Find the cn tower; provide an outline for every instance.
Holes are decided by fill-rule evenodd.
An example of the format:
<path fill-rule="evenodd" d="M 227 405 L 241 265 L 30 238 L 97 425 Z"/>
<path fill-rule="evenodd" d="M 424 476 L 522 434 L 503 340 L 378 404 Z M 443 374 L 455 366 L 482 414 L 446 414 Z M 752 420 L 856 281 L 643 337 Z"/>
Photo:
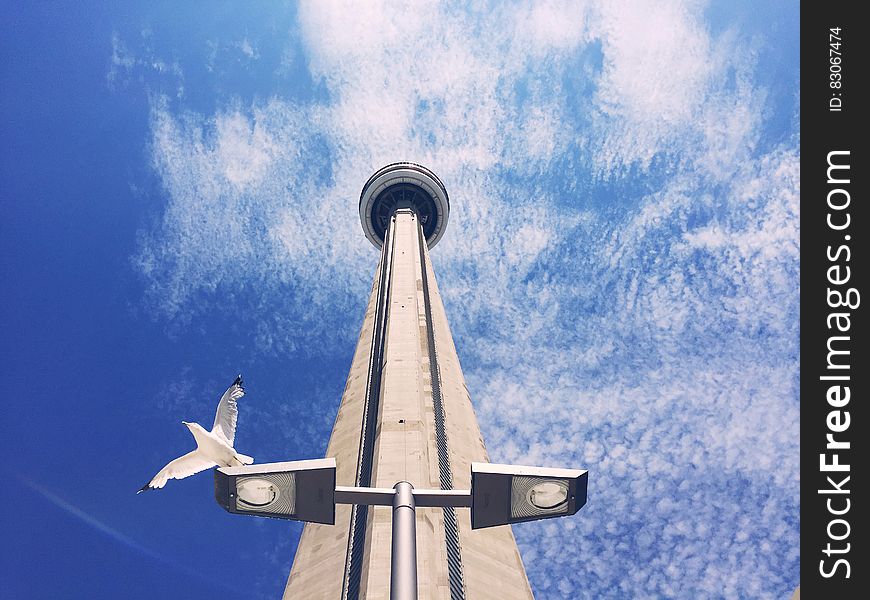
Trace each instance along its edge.
<path fill-rule="evenodd" d="M 405 162 L 390 164 L 375 172 L 363 186 L 359 202 L 360 221 L 366 237 L 380 253 L 368 305 L 326 454 L 336 459 L 336 485 L 391 488 L 397 481 L 409 481 L 415 488 L 470 489 L 471 462 L 490 462 L 452 339 L 429 253 L 444 235 L 451 211 L 446 188 L 436 175 L 421 165 Z M 417 587 L 421 599 L 525 599 L 533 597 L 510 525 L 472 530 L 468 511 L 437 507 L 416 509 Z M 328 599 L 385 599 L 390 597 L 391 507 L 337 504 L 334 526 L 306 522 L 283 598 Z"/>

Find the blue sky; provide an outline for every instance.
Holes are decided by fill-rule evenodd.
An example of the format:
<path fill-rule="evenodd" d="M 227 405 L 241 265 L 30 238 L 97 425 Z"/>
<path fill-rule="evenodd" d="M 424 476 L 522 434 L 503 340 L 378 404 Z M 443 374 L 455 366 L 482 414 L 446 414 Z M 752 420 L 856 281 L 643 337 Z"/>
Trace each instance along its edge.
<path fill-rule="evenodd" d="M 182 419 L 210 424 L 218 397 L 240 371 L 247 380 L 235 446 L 259 462 L 322 457 L 347 373 L 378 256 L 360 229 L 356 204 L 362 184 L 377 167 L 399 160 L 419 161 L 439 175 L 451 195 L 450 225 L 432 257 L 463 368 L 492 461 L 590 469 L 589 503 L 576 517 L 514 527 L 533 588 L 539 598 L 716 597 L 784 598 L 799 584 L 799 68 L 797 3 L 549 2 L 466 4 L 199 3 L 136 5 L 6 3 L 0 39 L 0 199 L 3 208 L 0 301 L 6 406 L 0 432 L 6 482 L 0 568 L 13 597 L 276 597 L 283 588 L 301 528 L 298 524 L 234 517 L 216 506 L 208 472 L 138 496 L 134 492 L 169 460 L 192 446 Z"/>

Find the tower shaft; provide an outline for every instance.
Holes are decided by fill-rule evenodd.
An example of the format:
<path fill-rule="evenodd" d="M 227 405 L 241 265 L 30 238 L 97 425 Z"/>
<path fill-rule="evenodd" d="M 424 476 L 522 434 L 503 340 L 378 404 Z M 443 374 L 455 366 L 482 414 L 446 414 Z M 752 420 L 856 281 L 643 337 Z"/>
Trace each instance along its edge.
<path fill-rule="evenodd" d="M 413 208 L 398 208 L 389 221 L 362 329 L 326 454 L 337 459 L 337 485 L 391 488 L 398 481 L 407 480 L 416 488 L 469 489 L 471 461 L 489 461 L 463 376 L 431 265 L 423 229 Z M 493 598 L 526 599 L 532 595 L 510 526 L 472 530 L 467 509 L 418 508 L 416 512 L 418 592 L 421 599 Z M 306 523 L 285 591 L 284 598 L 337 599 L 389 599 L 391 531 L 391 508 L 337 505 L 335 526 Z"/>

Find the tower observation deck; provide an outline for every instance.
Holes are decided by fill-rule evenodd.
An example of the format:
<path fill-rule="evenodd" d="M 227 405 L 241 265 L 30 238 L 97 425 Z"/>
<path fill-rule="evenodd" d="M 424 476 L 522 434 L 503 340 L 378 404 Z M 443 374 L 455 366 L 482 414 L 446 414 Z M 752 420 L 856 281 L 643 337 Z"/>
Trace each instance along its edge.
<path fill-rule="evenodd" d="M 443 236 L 449 216 L 449 200 L 446 189 L 438 177 L 425 167 L 412 163 L 405 162 L 390 164 L 376 171 L 363 186 L 359 206 L 361 223 L 366 236 L 378 249 L 382 248 L 390 219 L 398 208 L 412 209 L 423 229 L 423 235 L 430 250 Z"/>
<path fill-rule="evenodd" d="M 489 461 L 451 335 L 428 252 L 445 233 L 450 207 L 446 188 L 434 173 L 419 165 L 405 162 L 388 165 L 375 172 L 363 186 L 359 204 L 360 219 L 366 238 L 381 252 L 358 342 L 327 450 L 327 456 L 336 458 L 336 485 L 345 486 L 391 488 L 398 481 L 409 481 L 415 488 L 470 489 L 471 463 Z M 468 511 L 445 508 L 418 508 L 416 512 L 418 596 L 427 599 L 530 599 L 532 595 L 510 525 L 472 530 Z M 391 507 L 336 504 L 334 526 L 306 523 L 283 597 L 329 600 L 386 599 L 390 597 Z"/>

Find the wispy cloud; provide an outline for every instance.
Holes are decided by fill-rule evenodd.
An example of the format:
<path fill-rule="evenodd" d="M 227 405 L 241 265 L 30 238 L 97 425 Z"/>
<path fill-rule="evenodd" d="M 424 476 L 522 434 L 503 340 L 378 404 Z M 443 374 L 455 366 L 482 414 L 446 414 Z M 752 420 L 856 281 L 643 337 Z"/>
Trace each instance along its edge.
<path fill-rule="evenodd" d="M 129 536 L 107 524 L 95 516 L 83 510 L 42 485 L 27 477 L 16 474 L 14 476 L 22 483 L 56 507 L 129 549 L 141 554 L 160 563 L 164 566 L 184 575 L 207 583 L 210 587 L 217 588 L 243 596 L 247 595 L 247 591 L 234 588 L 225 582 L 205 577 L 199 572 L 180 563 L 176 559 L 171 560 L 159 553 L 141 544 Z"/>
<path fill-rule="evenodd" d="M 168 61 L 157 54 L 148 42 L 149 32 L 146 30 L 142 32 L 143 49 L 137 52 L 131 51 L 118 32 L 114 32 L 111 39 L 112 47 L 112 53 L 106 78 L 109 88 L 113 90 L 126 87 L 132 81 L 141 80 L 146 72 L 168 83 L 174 90 L 174 95 L 181 99 L 184 95 L 184 73 L 178 60 Z"/>
<path fill-rule="evenodd" d="M 136 261 L 149 284 L 151 304 L 168 320 L 191 318 L 206 307 L 222 306 L 250 323 L 265 351 L 329 352 L 355 338 L 377 257 L 359 229 L 356 200 L 365 177 L 383 164 L 404 159 L 427 164 L 446 182 L 451 198 L 451 225 L 432 257 L 492 460 L 585 466 L 591 473 L 590 504 L 577 519 L 516 528 L 531 579 L 540 596 L 781 596 L 792 591 L 798 578 L 798 383 L 799 154 L 796 139 L 763 144 L 768 91 L 756 83 L 754 45 L 733 29 L 709 26 L 701 3 L 640 1 L 624 4 L 529 2 L 478 13 L 432 2 L 412 5 L 303 3 L 298 15 L 310 77 L 327 91 L 323 99 L 306 103 L 275 96 L 244 106 L 231 99 L 213 115 L 181 112 L 162 100 L 153 105 L 151 147 L 154 164 L 168 195 L 160 226 L 144 232 Z"/>
<path fill-rule="evenodd" d="M 94 529 L 106 535 L 119 543 L 148 557 L 167 564 L 172 564 L 158 553 L 143 546 L 133 539 L 114 528 L 111 527 L 100 520 L 37 483 L 25 477 L 17 476 L 19 480 L 32 490 L 40 495 L 58 508 L 73 516 Z M 192 570 L 184 571 L 188 574 L 193 574 Z"/>

